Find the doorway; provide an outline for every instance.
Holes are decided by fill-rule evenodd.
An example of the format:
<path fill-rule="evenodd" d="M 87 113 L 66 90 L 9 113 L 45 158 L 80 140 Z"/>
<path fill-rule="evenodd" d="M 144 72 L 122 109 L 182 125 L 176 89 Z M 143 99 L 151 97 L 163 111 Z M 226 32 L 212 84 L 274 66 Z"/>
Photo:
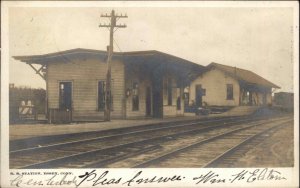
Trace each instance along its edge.
<path fill-rule="evenodd" d="M 72 82 L 60 82 L 59 85 L 59 109 L 62 110 L 66 110 L 71 111 L 72 107 Z"/>
<path fill-rule="evenodd" d="M 195 103 L 196 107 L 201 107 L 202 105 L 202 94 L 203 96 L 202 91 L 202 86 L 200 85 L 196 85 L 195 92 Z"/>
<path fill-rule="evenodd" d="M 64 123 L 68 123 L 72 121 L 72 82 L 60 82 L 59 85 L 59 108 L 58 110 L 50 111 L 50 121 Z"/>
<path fill-rule="evenodd" d="M 159 75 L 151 82 L 153 83 L 152 88 L 153 89 L 152 93 L 153 97 L 152 96 L 153 102 L 153 117 L 156 118 L 162 118 L 163 116 L 163 99 L 162 90 L 163 86 L 162 81 L 162 77 L 163 76 Z"/>
<path fill-rule="evenodd" d="M 148 87 L 146 89 L 146 116 L 151 116 L 151 89 L 152 88 Z"/>

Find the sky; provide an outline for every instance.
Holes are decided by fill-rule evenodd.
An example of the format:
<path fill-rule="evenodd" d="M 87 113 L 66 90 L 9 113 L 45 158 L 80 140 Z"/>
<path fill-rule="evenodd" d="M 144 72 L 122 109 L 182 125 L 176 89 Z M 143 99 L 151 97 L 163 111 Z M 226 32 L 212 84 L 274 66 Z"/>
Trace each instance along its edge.
<path fill-rule="evenodd" d="M 103 13 L 108 13 L 113 9 L 118 13 L 126 13 L 129 17 L 120 19 L 118 23 L 125 23 L 128 27 L 119 29 L 114 33 L 115 41 L 114 51 L 130 51 L 156 50 L 171 54 L 205 66 L 212 62 L 233 66 L 250 70 L 281 87 L 280 91 L 293 92 L 293 12 L 292 8 L 261 8 L 257 7 L 249 8 L 218 8 L 208 7 L 172 8 L 150 7 L 146 8 L 114 7 L 88 7 L 80 8 L 72 7 L 68 8 L 30 7 L 14 7 L 9 9 L 9 82 L 19 86 L 29 86 L 35 88 L 45 88 L 45 81 L 41 78 L 26 64 L 13 59 L 12 56 L 25 55 L 38 55 L 77 48 L 82 48 L 102 50 L 106 50 L 109 40 L 109 33 L 107 29 L 97 27 L 101 23 L 108 23 L 108 19 L 99 17 Z"/>

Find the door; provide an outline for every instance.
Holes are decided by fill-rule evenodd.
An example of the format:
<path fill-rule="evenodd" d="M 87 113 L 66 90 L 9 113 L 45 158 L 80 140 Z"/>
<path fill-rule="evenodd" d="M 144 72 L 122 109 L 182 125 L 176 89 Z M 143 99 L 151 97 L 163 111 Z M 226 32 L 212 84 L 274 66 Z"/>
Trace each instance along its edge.
<path fill-rule="evenodd" d="M 60 110 L 67 110 L 71 111 L 72 107 L 72 82 L 60 82 L 60 90 L 59 95 L 60 95 L 59 97 L 60 101 L 59 99 L 60 104 L 59 106 Z"/>
<path fill-rule="evenodd" d="M 151 91 L 150 87 L 147 87 L 146 90 L 146 116 L 151 116 Z"/>
<path fill-rule="evenodd" d="M 200 85 L 196 85 L 195 96 L 196 97 L 195 100 L 196 107 L 201 107 L 202 105 L 202 86 Z"/>
<path fill-rule="evenodd" d="M 152 96 L 153 102 L 152 100 L 153 106 L 153 117 L 156 118 L 162 118 L 163 116 L 163 97 L 162 93 L 163 86 L 162 81 L 162 77 L 163 76 L 159 75 L 154 78 L 157 78 L 153 80 L 152 83 Z"/>
<path fill-rule="evenodd" d="M 59 109 L 55 118 L 53 116 L 53 121 L 68 123 L 72 121 L 72 82 L 60 82 L 59 85 Z"/>

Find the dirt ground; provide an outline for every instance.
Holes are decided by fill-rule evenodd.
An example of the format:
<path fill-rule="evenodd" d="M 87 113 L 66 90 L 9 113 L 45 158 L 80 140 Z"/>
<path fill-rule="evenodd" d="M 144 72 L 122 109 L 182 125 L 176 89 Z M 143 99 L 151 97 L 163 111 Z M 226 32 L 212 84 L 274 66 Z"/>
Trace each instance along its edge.
<path fill-rule="evenodd" d="M 239 159 L 233 166 L 246 167 L 294 167 L 294 137 L 293 124 L 289 124 L 289 125 L 279 129 L 274 132 L 270 134 L 270 136 L 261 143 L 254 148 L 245 153 L 245 156 Z"/>

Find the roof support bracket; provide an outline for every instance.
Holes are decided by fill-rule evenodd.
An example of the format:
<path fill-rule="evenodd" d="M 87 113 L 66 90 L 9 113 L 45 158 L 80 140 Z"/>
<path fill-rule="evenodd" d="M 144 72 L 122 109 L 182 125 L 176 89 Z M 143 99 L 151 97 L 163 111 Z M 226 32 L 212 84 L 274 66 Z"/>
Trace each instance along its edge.
<path fill-rule="evenodd" d="M 44 74 L 42 72 L 43 68 L 47 65 L 42 65 L 39 69 L 35 68 L 32 64 L 28 63 L 26 64 L 30 65 L 31 68 L 35 70 L 36 74 L 37 74 L 43 78 L 45 81 L 46 79 L 46 78 Z"/>

